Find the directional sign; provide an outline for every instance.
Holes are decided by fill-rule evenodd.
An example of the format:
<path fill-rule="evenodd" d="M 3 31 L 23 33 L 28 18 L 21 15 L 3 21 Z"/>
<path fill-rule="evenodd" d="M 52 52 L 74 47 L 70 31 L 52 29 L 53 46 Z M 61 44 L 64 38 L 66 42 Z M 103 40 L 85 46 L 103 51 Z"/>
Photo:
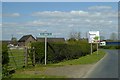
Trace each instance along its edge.
<path fill-rule="evenodd" d="M 89 38 L 89 43 L 97 43 L 101 40 L 100 39 L 99 31 L 89 31 L 89 36 L 88 40 Z"/>
<path fill-rule="evenodd" d="M 52 33 L 41 33 L 38 35 L 48 36 L 52 35 Z"/>
<path fill-rule="evenodd" d="M 46 33 L 40 33 L 39 35 L 45 36 L 45 66 L 47 62 L 46 58 L 47 60 L 47 36 L 53 35 L 51 34 L 53 33 L 48 33 L 44 32 Z"/>

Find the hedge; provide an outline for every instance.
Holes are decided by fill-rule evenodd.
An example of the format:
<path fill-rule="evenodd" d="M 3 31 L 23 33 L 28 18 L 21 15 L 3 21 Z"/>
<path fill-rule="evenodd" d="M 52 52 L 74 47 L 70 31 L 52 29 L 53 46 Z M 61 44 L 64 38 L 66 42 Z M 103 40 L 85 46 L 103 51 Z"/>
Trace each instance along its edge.
<path fill-rule="evenodd" d="M 90 46 L 87 42 L 85 43 L 79 43 L 81 42 L 76 43 L 72 43 L 72 44 L 68 42 L 69 43 L 47 43 L 47 63 L 55 63 L 59 62 L 63 60 L 67 60 L 76 59 L 82 56 L 84 56 L 90 53 Z M 33 52 L 35 52 L 35 57 L 36 55 L 35 59 L 37 64 L 38 63 L 43 64 L 44 62 L 44 46 L 45 48 L 44 42 L 35 42 L 31 44 L 32 48 L 35 47 L 34 48 L 34 49 L 35 50 L 31 49 L 30 55 L 32 60 L 32 56 Z"/>
<path fill-rule="evenodd" d="M 8 52 L 7 44 L 3 43 L 2 44 L 2 65 L 9 63 L 9 59 Z"/>
<path fill-rule="evenodd" d="M 112 45 L 114 46 L 110 45 L 106 45 L 108 46 L 100 46 L 100 48 L 107 49 L 120 49 L 120 45 Z"/>
<path fill-rule="evenodd" d="M 9 77 L 9 72 L 8 68 L 9 58 L 7 45 L 8 44 L 2 43 L 2 77 L 4 78 Z"/>

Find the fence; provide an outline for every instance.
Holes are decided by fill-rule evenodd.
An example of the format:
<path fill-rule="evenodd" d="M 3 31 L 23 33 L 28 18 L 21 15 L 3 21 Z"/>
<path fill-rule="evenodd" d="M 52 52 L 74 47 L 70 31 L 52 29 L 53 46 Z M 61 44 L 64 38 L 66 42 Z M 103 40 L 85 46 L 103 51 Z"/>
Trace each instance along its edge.
<path fill-rule="evenodd" d="M 33 55 L 33 60 L 34 60 L 33 62 L 29 56 L 29 50 L 31 49 L 25 48 L 21 49 L 17 48 L 15 49 L 10 49 L 8 50 L 9 56 L 9 65 L 15 69 L 21 68 L 25 66 L 27 67 L 30 63 L 30 66 L 32 64 L 33 65 L 34 64 L 35 66 L 35 55 Z"/>

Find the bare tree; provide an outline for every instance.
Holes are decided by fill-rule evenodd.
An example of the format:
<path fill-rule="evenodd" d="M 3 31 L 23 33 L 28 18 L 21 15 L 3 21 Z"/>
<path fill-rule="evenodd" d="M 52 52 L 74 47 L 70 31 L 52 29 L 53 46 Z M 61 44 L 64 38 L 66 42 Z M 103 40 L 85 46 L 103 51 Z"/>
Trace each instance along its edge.
<path fill-rule="evenodd" d="M 100 40 L 105 40 L 105 37 L 104 36 L 100 36 Z"/>
<path fill-rule="evenodd" d="M 81 33 L 79 31 L 76 35 L 76 39 L 79 40 L 81 39 Z"/>
<path fill-rule="evenodd" d="M 81 36 L 81 33 L 79 32 L 70 32 L 69 37 L 69 39 L 74 40 L 80 40 Z"/>
<path fill-rule="evenodd" d="M 114 41 L 117 40 L 117 34 L 115 33 L 111 33 L 110 38 L 110 39 Z"/>

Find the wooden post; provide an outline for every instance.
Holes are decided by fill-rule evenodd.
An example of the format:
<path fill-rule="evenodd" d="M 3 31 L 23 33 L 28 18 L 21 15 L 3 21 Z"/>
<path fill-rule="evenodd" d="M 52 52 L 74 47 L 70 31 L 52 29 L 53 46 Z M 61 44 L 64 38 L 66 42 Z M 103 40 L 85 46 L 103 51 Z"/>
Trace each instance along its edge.
<path fill-rule="evenodd" d="M 92 54 L 92 41 L 91 43 L 91 56 Z"/>
<path fill-rule="evenodd" d="M 97 56 L 98 54 L 98 42 L 97 44 Z"/>
<path fill-rule="evenodd" d="M 28 51 L 26 46 L 25 48 L 25 65 L 27 68 L 28 64 Z"/>
<path fill-rule="evenodd" d="M 33 46 L 32 50 L 33 48 L 33 66 L 35 66 L 35 50 Z"/>

